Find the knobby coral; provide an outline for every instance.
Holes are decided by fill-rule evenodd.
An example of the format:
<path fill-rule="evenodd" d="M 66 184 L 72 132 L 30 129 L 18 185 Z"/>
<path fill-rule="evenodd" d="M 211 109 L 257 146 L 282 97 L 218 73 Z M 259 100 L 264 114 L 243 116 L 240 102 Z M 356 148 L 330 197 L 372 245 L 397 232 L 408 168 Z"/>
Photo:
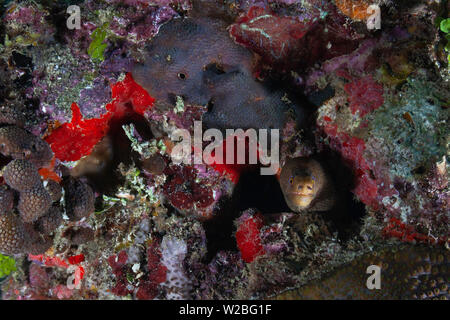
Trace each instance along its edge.
<path fill-rule="evenodd" d="M 349 264 L 338 268 L 319 281 L 315 281 L 300 288 L 283 293 L 277 298 L 286 299 L 378 299 L 383 300 L 416 299 L 420 300 L 439 299 L 448 300 L 450 296 L 449 291 L 449 253 L 445 249 L 430 247 L 402 246 L 398 248 L 388 247 L 359 257 Z M 370 274 L 366 272 L 369 266 L 378 266 L 381 270 L 381 289 L 372 289 L 367 285 Z"/>
<path fill-rule="evenodd" d="M 53 180 L 43 181 L 38 169 L 44 166 L 50 166 L 53 154 L 48 144 L 40 138 L 19 127 L 12 125 L 8 121 L 6 126 L 1 128 L 0 138 L 2 147 L 1 154 L 14 158 L 3 169 L 3 179 L 6 184 L 2 186 L 0 196 L 2 201 L 1 220 L 1 227 L 0 252 L 5 254 L 34 253 L 43 253 L 53 244 L 50 236 L 56 228 L 60 226 L 63 221 L 63 212 L 59 202 L 62 195 L 61 187 L 58 182 Z M 65 186 L 65 197 L 64 208 L 71 218 L 79 220 L 93 212 L 94 195 L 90 187 L 80 181 L 73 179 L 72 184 Z M 16 196 L 19 200 L 16 204 L 15 200 Z"/>

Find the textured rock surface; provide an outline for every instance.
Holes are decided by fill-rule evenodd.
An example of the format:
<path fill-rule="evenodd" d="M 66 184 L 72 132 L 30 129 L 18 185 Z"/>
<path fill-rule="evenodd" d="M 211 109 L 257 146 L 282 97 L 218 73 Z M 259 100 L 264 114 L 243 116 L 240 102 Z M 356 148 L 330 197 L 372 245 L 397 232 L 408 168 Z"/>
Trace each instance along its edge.
<path fill-rule="evenodd" d="M 399 246 L 375 251 L 357 258 L 349 264 L 338 268 L 320 280 L 316 280 L 299 289 L 287 291 L 275 298 L 282 299 L 353 299 L 357 300 L 378 299 L 382 300 L 417 299 L 421 300 L 436 299 L 448 300 L 450 296 L 449 288 L 450 262 L 450 255 L 448 251 L 440 248 L 406 246 Z M 381 289 L 368 290 L 366 283 L 368 278 L 374 272 L 366 273 L 367 268 L 372 265 L 381 267 Z"/>

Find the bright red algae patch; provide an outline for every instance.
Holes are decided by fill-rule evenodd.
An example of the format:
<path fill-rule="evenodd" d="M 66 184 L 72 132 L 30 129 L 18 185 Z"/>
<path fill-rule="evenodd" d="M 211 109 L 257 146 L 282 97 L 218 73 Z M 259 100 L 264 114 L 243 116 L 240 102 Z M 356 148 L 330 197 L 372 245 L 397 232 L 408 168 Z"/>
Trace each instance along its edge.
<path fill-rule="evenodd" d="M 227 149 L 226 146 L 226 138 L 223 142 L 221 147 L 223 156 L 223 163 L 218 162 L 220 161 L 215 161 L 214 157 L 216 156 L 215 151 L 212 154 L 214 161 L 211 165 L 214 169 L 214 170 L 218 172 L 222 175 L 227 175 L 230 180 L 235 184 L 237 184 L 242 173 L 244 171 L 249 168 L 249 165 L 243 164 L 226 164 Z M 237 156 L 237 140 L 235 137 L 234 147 L 233 160 L 234 158 L 236 163 Z M 246 141 L 246 152 L 248 155 L 248 141 Z"/>
<path fill-rule="evenodd" d="M 71 107 L 72 111 L 72 120 L 70 123 L 66 123 L 54 130 L 46 140 L 50 145 L 57 158 L 63 161 L 75 161 L 90 153 L 95 144 L 107 133 L 108 123 L 110 116 L 107 114 L 98 119 L 83 120 L 78 104 L 73 103 Z"/>
<path fill-rule="evenodd" d="M 85 259 L 84 255 L 82 254 L 78 254 L 80 255 L 72 256 L 68 257 L 68 262 L 73 265 L 76 264 L 78 264 L 84 261 Z"/>
<path fill-rule="evenodd" d="M 261 243 L 260 231 L 263 226 L 263 219 L 260 213 L 255 215 L 250 217 L 243 221 L 239 226 L 235 236 L 236 236 L 237 245 L 241 253 L 242 258 L 245 262 L 250 263 L 257 257 L 266 253 Z"/>
<path fill-rule="evenodd" d="M 259 145 L 257 146 L 257 150 L 256 154 L 257 164 L 250 164 L 249 157 L 249 141 L 247 138 L 245 141 L 245 164 L 237 164 L 238 154 L 238 145 L 243 141 L 239 142 L 239 137 L 233 136 L 234 140 L 234 149 L 233 154 L 234 164 L 227 164 L 226 162 L 227 152 L 229 152 L 226 147 L 228 139 L 232 139 L 232 137 L 229 137 L 224 140 L 221 147 L 216 150 L 222 150 L 223 159 L 222 163 L 215 161 L 216 154 L 215 150 L 212 152 L 211 157 L 212 158 L 207 160 L 212 162 L 211 166 L 214 170 L 218 172 L 222 175 L 226 175 L 234 184 L 237 184 L 243 172 L 253 169 L 259 168 L 261 166 L 260 159 L 262 152 Z"/>
<path fill-rule="evenodd" d="M 74 283 L 73 283 L 75 287 L 79 286 L 81 282 L 84 277 L 85 272 L 84 268 L 79 264 L 85 261 L 85 256 L 82 254 L 67 257 L 67 259 L 63 259 L 57 256 L 48 256 L 44 254 L 36 255 L 29 254 L 28 259 L 43 265 L 46 267 L 58 267 L 66 269 L 69 269 L 70 265 L 75 266 L 74 275 Z M 59 290 L 63 290 L 67 294 L 66 298 L 70 297 L 73 290 L 64 285 L 58 285 L 55 289 Z"/>
<path fill-rule="evenodd" d="M 55 155 L 47 167 L 41 168 L 39 169 L 39 173 L 41 176 L 43 180 L 53 180 L 58 183 L 62 182 L 60 181 L 62 180 L 54 170 L 56 160 Z"/>
<path fill-rule="evenodd" d="M 155 100 L 141 87 L 134 81 L 130 73 L 128 73 L 123 81 L 117 83 L 112 86 L 112 101 L 106 105 L 107 113 L 98 118 L 90 119 L 84 119 L 77 104 L 73 103 L 71 107 L 72 111 L 72 119 L 70 123 L 65 123 L 56 129 L 45 139 L 50 145 L 56 157 L 62 161 L 75 161 L 86 155 L 90 154 L 94 146 L 107 134 L 110 127 L 110 122 L 125 117 L 130 111 L 140 115 L 144 115 L 144 113 L 152 107 Z"/>
<path fill-rule="evenodd" d="M 93 148 L 108 132 L 113 121 L 119 121 L 126 116 L 130 111 L 142 116 L 153 106 L 155 99 L 149 95 L 147 91 L 137 84 L 132 77 L 131 73 L 128 73 L 123 81 L 118 82 L 111 87 L 112 93 L 112 101 L 106 105 L 107 113 L 98 118 L 88 119 L 83 119 L 79 106 L 74 102 L 71 107 L 72 111 L 72 119 L 70 123 L 65 123 L 52 131 L 50 135 L 45 139 L 50 145 L 57 158 L 62 161 L 76 161 L 85 156 L 90 154 Z M 221 174 L 226 174 L 234 183 L 238 182 L 240 175 L 248 166 L 244 165 L 215 164 L 211 166 Z M 203 202 L 206 206 L 210 204 L 212 196 L 207 195 L 207 199 L 188 199 L 184 196 L 186 192 L 181 192 L 184 194 L 178 193 L 173 197 L 179 206 L 190 208 L 193 202 L 198 202 L 201 207 Z M 46 170 L 41 173 L 51 179 L 57 180 L 60 177 L 53 177 L 52 170 Z M 225 146 L 224 148 L 224 154 L 226 154 Z"/>

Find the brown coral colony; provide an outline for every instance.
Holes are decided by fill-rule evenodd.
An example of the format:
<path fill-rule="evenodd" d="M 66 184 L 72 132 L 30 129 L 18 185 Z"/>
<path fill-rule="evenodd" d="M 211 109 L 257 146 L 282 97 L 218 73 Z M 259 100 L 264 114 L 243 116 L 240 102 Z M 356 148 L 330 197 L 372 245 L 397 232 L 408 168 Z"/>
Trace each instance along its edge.
<path fill-rule="evenodd" d="M 63 193 L 61 185 L 53 180 L 42 181 L 38 169 L 49 165 L 53 157 L 53 152 L 45 141 L 22 128 L 24 123 L 21 115 L 13 112 L 5 107 L 0 107 L 0 153 L 5 157 L 13 159 L 2 168 L 3 183 L 0 187 L 0 253 L 9 255 L 13 254 L 28 253 L 36 254 L 45 252 L 51 246 L 53 241 L 50 236 L 63 222 L 63 208 L 65 208 L 71 220 L 80 220 L 93 212 L 94 195 L 92 189 L 82 181 L 70 177 L 64 179 L 65 193 L 65 201 L 63 205 L 59 203 Z"/>

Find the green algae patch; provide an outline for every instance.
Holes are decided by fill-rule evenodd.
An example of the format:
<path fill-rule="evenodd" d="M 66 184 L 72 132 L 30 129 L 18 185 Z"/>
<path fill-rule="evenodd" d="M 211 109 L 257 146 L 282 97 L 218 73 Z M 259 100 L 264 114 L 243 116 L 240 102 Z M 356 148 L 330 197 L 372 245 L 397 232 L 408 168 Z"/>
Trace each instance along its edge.
<path fill-rule="evenodd" d="M 10 257 L 0 254 L 0 278 L 2 278 L 8 276 L 11 272 L 16 271 L 16 263 L 14 259 Z"/>
<path fill-rule="evenodd" d="M 439 26 L 441 31 L 446 34 L 445 37 L 447 41 L 447 42 L 444 49 L 448 53 L 447 57 L 449 66 L 450 66 L 450 18 L 445 19 L 441 20 L 440 21 Z"/>
<path fill-rule="evenodd" d="M 107 43 L 104 43 L 105 40 L 107 36 L 107 28 L 109 27 L 109 23 L 105 23 L 100 27 L 94 30 L 91 36 L 92 41 L 88 49 L 88 53 L 92 60 L 101 62 L 104 61 L 104 53 L 107 47 Z"/>

